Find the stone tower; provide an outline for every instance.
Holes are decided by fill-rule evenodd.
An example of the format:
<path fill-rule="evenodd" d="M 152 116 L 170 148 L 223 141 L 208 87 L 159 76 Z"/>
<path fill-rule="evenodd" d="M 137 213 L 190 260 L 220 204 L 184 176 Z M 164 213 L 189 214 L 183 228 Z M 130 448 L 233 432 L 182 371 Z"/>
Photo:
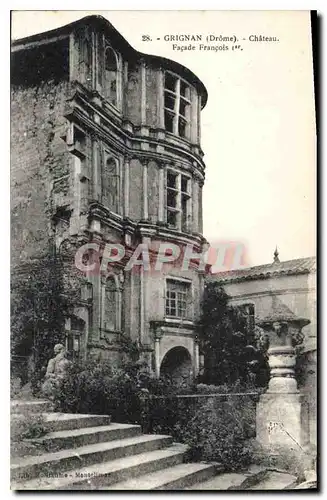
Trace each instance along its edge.
<path fill-rule="evenodd" d="M 199 355 L 194 329 L 194 322 L 198 315 L 204 275 L 194 261 L 185 269 L 175 265 L 155 273 L 139 266 L 137 270 L 126 270 L 126 262 L 140 244 L 148 245 L 154 255 L 160 243 L 173 244 L 182 249 L 189 245 L 197 252 L 201 252 L 205 241 L 202 235 L 202 191 L 205 167 L 200 142 L 200 113 L 207 101 L 207 92 L 202 82 L 190 70 L 171 60 L 137 52 L 106 19 L 100 16 L 89 16 L 61 28 L 15 41 L 12 45 L 12 258 L 14 267 L 46 250 L 49 239 L 53 240 L 56 253 L 65 258 L 67 281 L 77 278 L 81 293 L 65 321 L 67 347 L 82 356 L 92 354 L 100 358 L 119 359 L 121 337 L 136 342 L 156 375 L 163 371 L 197 375 Z M 98 262 L 102 262 L 104 245 L 117 243 L 124 247 L 124 258 L 112 264 L 103 272 L 78 272 L 75 268 L 76 251 L 91 242 L 98 251 Z"/>

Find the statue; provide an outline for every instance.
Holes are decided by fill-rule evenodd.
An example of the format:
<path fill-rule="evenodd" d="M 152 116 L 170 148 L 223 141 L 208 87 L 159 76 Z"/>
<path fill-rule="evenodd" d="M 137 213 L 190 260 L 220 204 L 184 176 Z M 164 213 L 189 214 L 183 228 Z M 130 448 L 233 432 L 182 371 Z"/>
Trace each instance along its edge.
<path fill-rule="evenodd" d="M 57 389 L 61 380 L 63 379 L 66 372 L 71 363 L 67 358 L 67 353 L 64 346 L 61 344 L 56 344 L 54 347 L 54 352 L 55 356 L 49 360 L 45 376 L 44 382 L 42 386 L 42 393 L 50 399 L 53 399 L 55 390 Z"/>

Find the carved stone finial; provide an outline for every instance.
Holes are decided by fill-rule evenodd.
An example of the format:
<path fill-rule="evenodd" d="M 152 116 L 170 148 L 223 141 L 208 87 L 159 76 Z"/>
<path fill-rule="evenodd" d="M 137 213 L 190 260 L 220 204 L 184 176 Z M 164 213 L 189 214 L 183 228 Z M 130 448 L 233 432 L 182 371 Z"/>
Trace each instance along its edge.
<path fill-rule="evenodd" d="M 279 258 L 279 254 L 277 246 L 277 244 L 274 252 L 274 263 L 278 263 L 280 262 Z"/>

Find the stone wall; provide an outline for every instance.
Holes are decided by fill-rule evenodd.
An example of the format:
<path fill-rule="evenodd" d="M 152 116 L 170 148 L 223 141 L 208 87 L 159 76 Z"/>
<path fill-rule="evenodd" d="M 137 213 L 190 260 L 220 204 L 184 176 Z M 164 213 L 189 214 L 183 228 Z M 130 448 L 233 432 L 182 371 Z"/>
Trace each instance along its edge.
<path fill-rule="evenodd" d="M 64 108 L 68 90 L 68 81 L 56 82 L 40 82 L 32 87 L 18 86 L 12 87 L 11 102 L 11 233 L 12 242 L 11 249 L 12 265 L 14 266 L 25 260 L 41 253 L 47 248 L 48 240 L 51 235 L 51 227 L 49 223 L 49 217 L 52 212 L 51 193 L 55 179 L 61 179 L 61 191 L 69 191 L 71 187 L 70 166 L 71 157 L 64 142 L 60 137 L 65 134 L 66 122 L 64 115 Z"/>

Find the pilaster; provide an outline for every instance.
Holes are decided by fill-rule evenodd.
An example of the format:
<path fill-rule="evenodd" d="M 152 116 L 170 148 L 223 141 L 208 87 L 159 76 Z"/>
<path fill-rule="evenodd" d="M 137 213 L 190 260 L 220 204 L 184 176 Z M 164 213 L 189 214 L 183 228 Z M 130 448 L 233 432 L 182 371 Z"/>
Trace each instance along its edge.
<path fill-rule="evenodd" d="M 142 216 L 143 220 L 148 220 L 148 214 L 149 216 L 148 209 L 148 160 L 143 158 L 142 163 L 142 177 L 143 181 L 142 185 L 143 189 L 143 211 Z"/>
<path fill-rule="evenodd" d="M 130 159 L 129 157 L 125 157 L 124 164 L 124 210 L 123 208 L 124 217 L 129 217 L 129 200 L 130 180 Z"/>
<path fill-rule="evenodd" d="M 157 110 L 158 122 L 158 126 L 161 130 L 165 128 L 164 117 L 164 74 L 162 69 L 160 68 L 157 73 Z"/>
<path fill-rule="evenodd" d="M 141 64 L 141 124 L 144 125 L 146 124 L 146 68 L 145 61 L 142 61 Z"/>
<path fill-rule="evenodd" d="M 193 222 L 193 232 L 198 232 L 199 228 L 199 219 L 198 221 L 199 213 L 199 206 L 198 202 L 199 198 L 199 182 L 198 178 L 194 174 L 192 181 L 192 196 Z"/>
<path fill-rule="evenodd" d="M 162 224 L 163 223 L 165 222 L 165 166 L 164 162 L 160 162 L 158 163 L 159 169 L 159 186 L 158 207 L 158 222 Z"/>
<path fill-rule="evenodd" d="M 100 145 L 95 136 L 92 139 L 92 192 L 94 200 L 101 201 L 101 184 L 102 186 L 101 177 L 101 154 Z"/>

